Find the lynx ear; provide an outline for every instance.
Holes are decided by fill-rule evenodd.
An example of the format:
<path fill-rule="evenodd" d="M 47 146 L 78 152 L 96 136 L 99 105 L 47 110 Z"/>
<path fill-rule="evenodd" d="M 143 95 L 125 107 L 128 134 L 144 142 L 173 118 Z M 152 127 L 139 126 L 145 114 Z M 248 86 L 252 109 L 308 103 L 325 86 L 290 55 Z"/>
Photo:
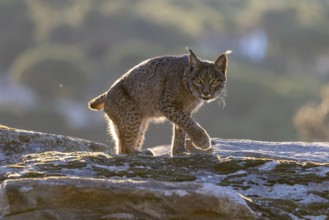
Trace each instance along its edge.
<path fill-rule="evenodd" d="M 233 52 L 230 50 L 227 51 L 218 57 L 216 61 L 214 63 L 225 75 L 227 71 L 227 66 L 228 62 L 227 55 L 228 55 Z"/>
<path fill-rule="evenodd" d="M 190 52 L 189 57 L 189 64 L 192 66 L 197 66 L 201 64 L 201 62 L 190 48 L 185 48 Z"/>

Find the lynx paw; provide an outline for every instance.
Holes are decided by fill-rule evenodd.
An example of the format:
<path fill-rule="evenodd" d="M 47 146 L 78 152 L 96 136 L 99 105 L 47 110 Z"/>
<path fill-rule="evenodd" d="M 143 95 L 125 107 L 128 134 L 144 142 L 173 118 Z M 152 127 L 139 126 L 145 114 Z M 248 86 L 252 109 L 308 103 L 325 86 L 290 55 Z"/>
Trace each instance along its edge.
<path fill-rule="evenodd" d="M 206 132 L 202 129 L 203 130 L 200 130 L 199 134 L 194 136 L 195 137 L 190 137 L 194 145 L 199 148 L 203 149 L 207 149 L 211 147 L 211 142 L 210 138 Z"/>
<path fill-rule="evenodd" d="M 151 149 L 148 149 L 140 151 L 135 150 L 131 152 L 127 153 L 130 155 L 134 155 L 139 156 L 139 155 L 148 156 L 153 156 L 155 155 L 153 151 Z"/>
<path fill-rule="evenodd" d="M 214 150 L 212 147 L 210 147 L 206 149 L 202 149 L 195 146 L 193 144 L 191 140 L 187 139 L 186 142 L 186 150 L 191 153 L 198 154 L 206 154 L 210 155 L 213 154 Z"/>
<path fill-rule="evenodd" d="M 186 152 L 185 147 L 184 145 L 174 145 L 172 148 L 172 155 L 175 156 Z"/>
<path fill-rule="evenodd" d="M 142 153 L 140 154 L 150 156 L 155 156 L 155 154 L 151 149 L 147 149 L 140 152 Z"/>

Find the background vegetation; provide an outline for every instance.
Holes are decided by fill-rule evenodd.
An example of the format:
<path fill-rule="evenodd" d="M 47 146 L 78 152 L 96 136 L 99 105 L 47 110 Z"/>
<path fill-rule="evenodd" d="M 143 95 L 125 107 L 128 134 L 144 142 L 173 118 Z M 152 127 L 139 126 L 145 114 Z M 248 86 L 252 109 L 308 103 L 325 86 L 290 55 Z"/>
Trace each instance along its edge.
<path fill-rule="evenodd" d="M 244 138 L 274 141 L 307 140 L 328 140 L 328 125 L 327 114 L 309 110 L 318 108 L 327 109 L 328 101 L 321 93 L 321 89 L 329 81 L 329 2 L 324 0 L 267 1 L 249 0 L 244 1 L 232 0 L 223 1 L 209 0 L 202 1 L 192 0 L 134 0 L 25 0 L 0 0 L 0 123 L 19 128 L 70 135 L 106 143 L 109 139 L 103 114 L 92 112 L 87 109 L 87 101 L 105 90 L 120 76 L 130 68 L 147 58 L 161 55 L 186 53 L 185 47 L 190 46 L 201 58 L 213 60 L 222 52 L 228 49 L 235 51 L 230 55 L 227 105 L 224 109 L 216 102 L 203 107 L 195 116 L 199 123 L 205 127 L 213 137 L 232 138 Z M 154 125 L 147 135 L 146 146 L 170 143 L 171 128 L 168 123 L 162 125 Z M 308 126 L 313 123 L 321 125 L 318 132 L 319 126 Z"/>

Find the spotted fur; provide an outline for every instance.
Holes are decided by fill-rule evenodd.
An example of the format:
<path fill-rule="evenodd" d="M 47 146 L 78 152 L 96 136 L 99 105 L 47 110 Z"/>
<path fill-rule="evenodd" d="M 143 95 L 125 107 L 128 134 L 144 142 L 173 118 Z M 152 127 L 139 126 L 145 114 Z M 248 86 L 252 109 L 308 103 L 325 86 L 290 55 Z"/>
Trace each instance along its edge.
<path fill-rule="evenodd" d="M 132 68 L 114 83 L 109 90 L 89 102 L 89 107 L 94 110 L 99 110 L 104 109 L 109 122 L 111 133 L 116 145 L 116 153 L 123 154 L 128 154 L 135 153 L 140 151 L 148 124 L 151 120 L 160 121 L 166 118 L 173 123 L 172 155 L 176 155 L 186 151 L 185 145 L 185 141 L 187 134 L 195 147 L 208 150 L 211 146 L 210 138 L 206 131 L 196 122 L 191 117 L 192 113 L 196 111 L 203 103 L 212 101 L 224 94 L 224 90 L 226 82 L 227 68 L 227 55 L 231 52 L 228 51 L 218 57 L 215 62 L 200 60 L 189 48 L 189 54 L 177 56 L 165 56 L 152 58 L 145 61 Z"/>

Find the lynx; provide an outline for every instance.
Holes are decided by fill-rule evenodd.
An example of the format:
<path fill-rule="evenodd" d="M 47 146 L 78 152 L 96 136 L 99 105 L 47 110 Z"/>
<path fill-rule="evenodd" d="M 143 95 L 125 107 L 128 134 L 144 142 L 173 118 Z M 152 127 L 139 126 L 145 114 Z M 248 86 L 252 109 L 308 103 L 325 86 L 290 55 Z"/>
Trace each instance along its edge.
<path fill-rule="evenodd" d="M 112 137 L 115 142 L 115 153 L 122 154 L 131 154 L 140 152 L 146 130 L 150 121 L 160 121 L 167 119 L 173 123 L 173 135 L 171 149 L 171 154 L 175 155 L 183 153 L 187 151 L 185 144 L 187 136 L 190 138 L 194 148 L 202 151 L 211 149 L 211 143 L 210 138 L 206 131 L 196 122 L 191 117 L 192 113 L 196 111 L 203 103 L 212 101 L 219 97 L 222 98 L 226 83 L 227 67 L 228 61 L 227 56 L 232 51 L 227 51 L 219 56 L 215 62 L 199 59 L 192 50 L 187 48 L 190 54 L 175 56 L 164 56 L 152 58 L 144 61 L 131 69 L 116 81 L 114 83 L 109 90 L 95 98 L 89 102 L 89 108 L 93 110 L 99 110 L 103 109 L 106 114 Z"/>

